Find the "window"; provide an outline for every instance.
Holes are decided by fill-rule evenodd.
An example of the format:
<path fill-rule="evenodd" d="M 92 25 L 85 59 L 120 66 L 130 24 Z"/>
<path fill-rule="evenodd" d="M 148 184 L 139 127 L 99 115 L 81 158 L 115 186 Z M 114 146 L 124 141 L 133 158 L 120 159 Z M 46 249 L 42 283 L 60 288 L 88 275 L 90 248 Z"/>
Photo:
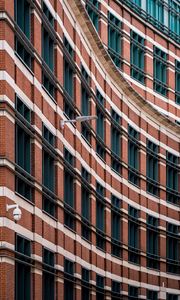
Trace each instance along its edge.
<path fill-rule="evenodd" d="M 144 38 L 143 38 L 135 32 L 131 31 L 131 76 L 137 80 L 144 84 L 145 77 L 144 68 L 144 56 L 145 52 L 144 47 Z"/>
<path fill-rule="evenodd" d="M 154 47 L 154 90 L 159 93 L 165 96 L 167 95 L 167 54 L 163 52 L 163 51 L 156 47 Z"/>
<path fill-rule="evenodd" d="M 29 40 L 30 36 L 30 4 L 28 0 L 15 0 L 15 20 L 17 24 Z"/>
<path fill-rule="evenodd" d="M 54 253 L 44 248 L 43 251 L 43 291 L 42 289 L 43 300 L 52 300 L 54 299 L 55 287 L 55 276 L 54 271 L 55 273 L 54 266 Z"/>
<path fill-rule="evenodd" d="M 45 3 L 43 1 L 43 12 L 45 15 L 47 19 L 52 26 L 53 28 L 54 26 L 54 20 L 53 16 Z"/>
<path fill-rule="evenodd" d="M 104 227 L 105 212 L 104 195 L 104 187 L 97 183 L 96 188 L 96 246 L 101 249 L 104 250 L 105 246 Z"/>
<path fill-rule="evenodd" d="M 115 16 L 110 13 L 108 13 L 108 51 L 111 57 L 115 64 L 118 68 L 121 68 L 121 23 Z"/>
<path fill-rule="evenodd" d="M 64 62 L 64 88 L 65 90 L 71 98 L 72 100 L 73 96 L 73 70 L 70 65 L 65 59 Z"/>
<path fill-rule="evenodd" d="M 64 259 L 64 300 L 74 300 L 74 263 L 71 261 L 67 259 Z"/>
<path fill-rule="evenodd" d="M 52 98 L 54 98 L 55 94 L 55 87 L 54 83 L 50 77 L 46 71 L 45 73 L 45 69 L 42 73 L 42 84 L 45 89 Z"/>
<path fill-rule="evenodd" d="M 81 196 L 81 207 L 82 213 L 82 235 L 85 239 L 90 240 L 90 232 L 91 234 L 90 225 L 90 174 L 86 169 L 82 168 L 82 177 Z"/>
<path fill-rule="evenodd" d="M 95 0 L 87 0 L 86 3 L 86 9 L 91 20 L 97 31 L 98 31 L 99 26 L 98 22 L 99 24 L 99 1 Z"/>
<path fill-rule="evenodd" d="M 139 231 L 138 214 L 138 210 L 131 206 L 129 206 L 128 209 L 128 217 L 129 215 L 128 224 L 128 243 L 129 261 L 138 264 L 139 262 Z"/>
<path fill-rule="evenodd" d="M 157 291 L 147 290 L 147 300 L 158 300 L 158 292 Z"/>
<path fill-rule="evenodd" d="M 114 300 L 120 299 L 120 282 L 119 282 L 112 280 L 112 295 L 111 299 Z"/>
<path fill-rule="evenodd" d="M 103 112 L 104 106 L 104 99 L 100 92 L 97 89 L 96 95 L 97 99 L 96 116 L 97 114 L 96 129 L 96 134 L 97 132 L 96 140 L 97 138 L 96 145 L 96 150 L 99 155 L 102 159 L 105 159 L 105 152 L 104 135 L 104 121 L 105 123 L 104 116 L 104 110 Z"/>
<path fill-rule="evenodd" d="M 89 300 L 90 298 L 90 282 L 89 284 L 90 278 L 90 271 L 87 269 L 82 267 L 82 282 L 81 295 L 81 299 Z"/>
<path fill-rule="evenodd" d="M 156 196 L 159 196 L 159 186 L 158 182 L 159 180 L 159 176 L 158 157 L 158 146 L 149 140 L 147 142 L 147 157 L 146 161 L 147 167 L 146 165 L 147 183 L 147 191 L 152 194 Z"/>
<path fill-rule="evenodd" d="M 54 192 L 55 174 L 54 158 L 49 152 L 45 150 L 45 148 L 44 147 L 43 154 L 43 169 L 42 167 L 43 175 L 42 173 L 43 180 L 43 184 L 45 188 L 46 188 L 52 192 Z"/>
<path fill-rule="evenodd" d="M 50 34 L 46 29 L 44 26 L 42 29 L 42 57 L 47 66 L 49 67 L 52 72 L 53 72 L 54 64 L 54 42 L 50 35 Z"/>
<path fill-rule="evenodd" d="M 16 124 L 15 140 L 16 142 L 16 156 L 15 154 L 16 160 L 16 169 L 18 173 L 16 177 L 15 183 L 16 187 L 16 192 L 17 192 L 21 195 L 27 199 L 31 201 L 32 199 L 32 191 L 31 164 L 31 136 L 29 128 L 30 128 L 31 118 L 31 112 L 29 108 L 24 104 L 18 96 L 16 96 L 16 112 L 17 116 L 21 121 L 22 122 L 17 121 Z"/>
<path fill-rule="evenodd" d="M 139 142 L 138 144 L 139 137 L 139 133 L 134 129 L 130 126 L 128 128 L 129 139 L 128 144 L 128 162 L 129 168 L 128 175 L 129 181 L 136 185 L 139 185 Z"/>
<path fill-rule="evenodd" d="M 121 131 L 120 124 L 120 116 L 113 110 L 112 109 L 111 114 L 112 119 L 111 128 L 111 165 L 112 169 L 116 171 L 118 173 L 120 173 L 121 164 L 120 161 L 120 129 Z"/>
<path fill-rule="evenodd" d="M 180 31 L 180 5 L 176 2 L 173 0 L 169 0 L 169 28 L 171 32 L 171 35 L 174 35 L 174 38 L 178 38 L 178 42 L 179 41 Z"/>
<path fill-rule="evenodd" d="M 179 295 L 171 294 L 167 294 L 167 300 L 178 300 Z"/>
<path fill-rule="evenodd" d="M 120 218 L 120 198 L 119 200 L 116 196 L 112 195 L 111 200 L 112 207 L 111 212 L 111 239 L 112 244 L 111 253 L 114 255 L 119 257 L 120 255 Z"/>
<path fill-rule="evenodd" d="M 138 299 L 138 288 L 134 286 L 130 286 L 129 284 L 128 289 L 128 296 L 129 298 L 127 299 L 132 300 Z"/>
<path fill-rule="evenodd" d="M 154 25 L 163 29 L 162 23 L 163 25 L 164 23 L 164 6 L 162 1 L 160 0 L 146 0 L 146 4 L 147 16 Z"/>
<path fill-rule="evenodd" d="M 64 175 L 64 200 L 65 204 L 64 209 L 64 222 L 69 228 L 74 229 L 74 179 L 73 172 L 74 162 L 74 158 L 72 154 L 66 149 L 64 149 L 65 168 Z"/>
<path fill-rule="evenodd" d="M 166 249 L 166 260 L 167 272 L 178 274 L 180 273 L 180 256 L 179 258 L 180 250 L 179 246 L 180 244 L 179 232 L 179 228 L 178 226 L 173 224 L 167 223 Z"/>
<path fill-rule="evenodd" d="M 176 96 L 175 94 L 176 99 L 176 103 L 179 104 L 180 104 L 180 61 L 176 61 L 175 70 L 175 81 L 176 79 L 175 84 L 175 90 Z"/>
<path fill-rule="evenodd" d="M 15 271 L 15 299 L 18 300 L 30 300 L 31 298 L 31 269 L 30 265 L 31 261 L 31 242 L 28 240 L 18 235 L 16 235 L 16 243 L 15 248 L 16 254 Z"/>
<path fill-rule="evenodd" d="M 97 274 L 96 277 L 96 299 L 100 300 L 104 300 L 104 277 L 101 276 Z"/>
<path fill-rule="evenodd" d="M 159 269 L 159 238 L 158 223 L 158 219 L 152 216 L 148 215 L 147 218 L 147 231 L 146 235 L 147 241 L 147 267 L 157 269 Z"/>
<path fill-rule="evenodd" d="M 134 4 L 141 7 L 141 0 L 131 0 Z"/>
<path fill-rule="evenodd" d="M 82 80 L 81 85 L 81 109 L 82 115 L 84 115 L 86 116 L 90 114 L 90 109 L 89 100 L 90 94 L 89 90 L 90 78 L 84 67 L 82 65 L 81 72 L 81 76 Z M 90 143 L 91 137 L 91 132 L 90 125 L 86 122 L 82 122 L 81 126 L 82 130 L 82 134 L 88 143 Z"/>
<path fill-rule="evenodd" d="M 55 217 L 56 211 L 56 202 L 54 193 L 55 191 L 55 161 L 53 152 L 54 150 L 55 141 L 55 137 L 46 126 L 43 125 L 43 164 L 42 168 L 43 176 L 43 206 L 43 210 L 51 216 Z"/>
<path fill-rule="evenodd" d="M 178 176 L 179 171 L 178 162 L 178 157 L 168 152 L 166 154 L 166 197 L 167 201 L 168 201 L 175 204 L 179 204 L 179 195 L 178 188 L 179 190 L 178 184 L 178 180 L 179 174 Z"/>
<path fill-rule="evenodd" d="M 15 50 L 18 55 L 26 65 L 27 66 L 31 69 L 32 67 L 32 57 L 27 47 L 26 45 L 25 47 L 25 44 L 20 42 L 16 36 L 15 41 Z"/>

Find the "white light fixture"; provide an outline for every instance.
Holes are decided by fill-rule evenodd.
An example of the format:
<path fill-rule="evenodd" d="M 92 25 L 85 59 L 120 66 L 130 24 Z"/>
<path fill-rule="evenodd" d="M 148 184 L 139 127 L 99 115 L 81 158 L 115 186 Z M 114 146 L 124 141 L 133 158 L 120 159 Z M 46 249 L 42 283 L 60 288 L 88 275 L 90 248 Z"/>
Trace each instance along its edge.
<path fill-rule="evenodd" d="M 97 116 L 95 115 L 91 116 L 79 116 L 74 119 L 70 120 L 61 120 L 60 123 L 60 128 L 63 129 L 64 129 L 65 122 L 66 123 L 73 123 L 87 121 L 97 119 Z"/>
<path fill-rule="evenodd" d="M 10 211 L 9 210 L 14 208 L 13 212 L 13 216 L 15 221 L 19 221 L 21 218 L 22 213 L 20 208 L 19 208 L 18 204 L 8 205 L 7 203 L 6 207 L 6 211 Z"/>

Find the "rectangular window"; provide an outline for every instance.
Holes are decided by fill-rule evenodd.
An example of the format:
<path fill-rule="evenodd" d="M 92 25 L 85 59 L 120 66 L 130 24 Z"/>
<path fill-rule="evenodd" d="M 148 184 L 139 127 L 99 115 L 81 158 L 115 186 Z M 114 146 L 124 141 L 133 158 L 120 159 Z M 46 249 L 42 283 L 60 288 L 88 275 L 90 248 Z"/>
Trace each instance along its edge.
<path fill-rule="evenodd" d="M 111 288 L 112 292 L 112 296 L 111 299 L 114 300 L 120 299 L 120 282 L 119 282 L 112 280 L 112 290 Z"/>
<path fill-rule="evenodd" d="M 28 0 L 15 0 L 15 20 L 17 24 L 26 36 L 29 40 L 30 38 L 30 4 Z"/>
<path fill-rule="evenodd" d="M 90 240 L 90 232 L 91 234 L 90 225 L 90 174 L 86 169 L 82 168 L 82 178 L 81 195 L 81 207 L 82 213 L 81 211 L 82 217 L 82 235 L 85 239 Z"/>
<path fill-rule="evenodd" d="M 86 9 L 91 20 L 93 24 L 97 31 L 98 31 L 99 25 L 99 1 L 95 0 L 87 0 L 86 3 Z"/>
<path fill-rule="evenodd" d="M 118 68 L 121 68 L 121 23 L 113 14 L 109 13 L 108 14 L 108 51 L 111 57 L 115 64 Z"/>
<path fill-rule="evenodd" d="M 72 86 L 74 86 L 73 79 L 73 70 L 69 62 L 65 60 L 64 61 L 64 88 L 70 98 L 70 100 L 73 100 L 73 91 L 74 87 Z"/>
<path fill-rule="evenodd" d="M 171 35 L 175 36 L 173 37 L 179 40 L 178 41 L 179 43 L 180 39 L 180 9 L 180 5 L 176 2 L 173 0 L 169 0 L 169 28 L 171 32 Z"/>
<path fill-rule="evenodd" d="M 147 290 L 147 300 L 158 300 L 158 292 L 157 291 Z"/>
<path fill-rule="evenodd" d="M 52 192 L 54 192 L 55 176 L 55 172 L 54 157 L 48 152 L 44 149 L 43 152 L 43 164 L 42 171 L 43 183 L 44 187 L 48 189 Z"/>
<path fill-rule="evenodd" d="M 120 255 L 120 249 L 121 251 L 120 244 L 120 227 L 121 229 L 120 222 L 120 198 L 119 200 L 116 196 L 112 195 L 111 200 L 112 207 L 111 210 L 111 241 L 112 245 L 111 252 L 112 254 L 119 257 Z"/>
<path fill-rule="evenodd" d="M 112 169 L 116 171 L 118 173 L 120 173 L 121 166 L 120 159 L 120 134 L 121 130 L 120 125 L 120 116 L 113 110 L 112 109 L 111 114 L 112 119 L 111 128 L 111 165 Z"/>
<path fill-rule="evenodd" d="M 156 26 L 161 28 L 162 30 L 163 28 L 162 24 L 164 24 L 164 5 L 162 1 L 160 0 L 146 0 L 146 6 L 147 16 L 150 21 Z"/>
<path fill-rule="evenodd" d="M 16 113 L 19 120 L 20 118 L 22 122 L 17 122 L 16 125 L 15 139 L 16 145 L 16 150 L 15 148 L 16 154 L 15 153 L 16 160 L 16 164 L 17 164 L 16 168 L 20 176 L 16 176 L 15 185 L 16 192 L 17 192 L 24 197 L 29 200 L 32 201 L 32 195 L 31 170 L 31 138 L 29 128 L 29 126 L 31 122 L 31 112 L 29 108 L 24 104 L 18 96 L 16 96 Z"/>
<path fill-rule="evenodd" d="M 154 73 L 153 78 L 154 76 L 154 83 L 153 87 L 155 91 L 165 96 L 167 96 L 167 54 L 160 49 L 154 46 L 154 60 L 153 58 L 154 64 Z"/>
<path fill-rule="evenodd" d="M 99 154 L 102 159 L 105 159 L 105 152 L 104 135 L 105 120 L 104 109 L 104 99 L 100 92 L 97 89 L 96 95 L 97 99 L 96 116 L 97 114 L 96 129 L 96 134 L 97 132 L 96 140 L 97 138 L 96 145 L 96 150 L 98 154 Z"/>
<path fill-rule="evenodd" d="M 54 147 L 55 143 L 55 137 L 48 128 L 44 125 L 43 126 L 43 137 L 50 145 Z"/>
<path fill-rule="evenodd" d="M 173 273 L 176 274 L 180 274 L 180 248 L 179 227 L 176 225 L 169 223 L 167 223 L 166 243 L 166 260 L 167 272 Z"/>
<path fill-rule="evenodd" d="M 131 76 L 137 80 L 144 84 L 145 78 L 144 67 L 145 55 L 144 57 L 145 52 L 144 45 L 144 38 L 143 38 L 135 32 L 131 31 L 131 72 Z"/>
<path fill-rule="evenodd" d="M 96 190 L 96 244 L 100 249 L 104 250 L 105 246 L 104 228 L 105 214 L 104 194 L 104 187 L 97 183 Z"/>
<path fill-rule="evenodd" d="M 88 89 L 88 87 L 90 83 L 90 78 L 84 67 L 82 65 L 81 72 L 82 77 L 81 88 L 81 109 L 82 115 L 86 116 L 90 114 L 90 110 L 89 99 L 90 95 Z M 83 122 L 81 125 L 81 131 L 83 136 L 89 144 L 91 141 L 91 131 L 90 126 L 87 122 Z"/>
<path fill-rule="evenodd" d="M 147 147 L 146 166 L 147 184 L 147 191 L 152 194 L 156 196 L 159 196 L 159 167 L 158 162 L 159 164 L 158 155 L 158 146 L 149 140 L 147 142 Z"/>
<path fill-rule="evenodd" d="M 31 242 L 28 240 L 18 235 L 16 235 L 16 243 L 15 248 L 16 254 L 15 271 L 15 299 L 18 300 L 30 300 L 31 298 L 31 269 L 30 265 L 31 261 Z"/>
<path fill-rule="evenodd" d="M 65 225 L 66 225 L 72 229 L 74 229 L 74 177 L 73 172 L 74 162 L 74 158 L 72 154 L 66 149 L 64 149 L 65 168 L 64 175 L 64 200 L 65 204 L 64 209 L 64 221 Z"/>
<path fill-rule="evenodd" d="M 129 258 L 128 256 L 129 261 L 134 263 L 139 264 L 139 229 L 138 214 L 138 210 L 133 207 L 129 205 L 128 210 L 128 217 L 129 215 L 128 223 L 128 248 Z"/>
<path fill-rule="evenodd" d="M 46 27 L 42 27 L 42 57 L 47 66 L 49 67 L 52 72 L 53 72 L 54 66 L 54 42 L 50 35 L 50 33 L 44 28 Z"/>
<path fill-rule="evenodd" d="M 128 300 L 133 300 L 138 299 L 138 287 L 132 286 L 129 285 L 128 288 L 128 298 L 129 296 Z"/>
<path fill-rule="evenodd" d="M 54 83 L 50 77 L 47 72 L 43 71 L 42 72 L 42 84 L 46 91 L 47 93 L 48 91 L 49 96 L 53 98 L 55 97 L 55 87 Z"/>
<path fill-rule="evenodd" d="M 155 269 L 159 269 L 159 236 L 158 223 L 158 219 L 152 216 L 148 215 L 147 218 L 147 231 L 146 235 L 147 239 L 147 267 Z"/>
<path fill-rule="evenodd" d="M 25 44 L 19 41 L 17 37 L 15 39 L 15 50 L 18 55 L 30 70 L 32 67 L 32 57 L 29 51 L 29 50 Z"/>
<path fill-rule="evenodd" d="M 174 155 L 169 152 L 167 152 L 166 155 L 166 200 L 170 202 L 179 205 L 179 187 L 178 183 L 179 179 L 179 170 L 178 161 L 178 157 Z"/>
<path fill-rule="evenodd" d="M 175 70 L 175 81 L 176 79 L 175 84 L 175 93 L 176 93 L 175 95 L 176 99 L 176 103 L 179 104 L 180 104 L 180 61 L 176 61 Z"/>
<path fill-rule="evenodd" d="M 67 259 L 64 259 L 64 300 L 74 300 L 74 263 L 71 261 Z"/>
<path fill-rule="evenodd" d="M 128 175 L 129 181 L 136 185 L 139 185 L 139 142 L 138 144 L 139 138 L 139 133 L 134 129 L 130 126 L 128 128 L 129 141 L 128 142 L 128 169 L 129 167 Z"/>
<path fill-rule="evenodd" d="M 100 300 L 104 300 L 104 277 L 101 276 L 97 274 L 96 277 L 96 299 Z"/>
<path fill-rule="evenodd" d="M 43 288 L 42 290 L 43 300 L 52 300 L 54 299 L 55 289 L 55 276 L 54 271 L 55 273 L 54 266 L 54 253 L 45 248 L 43 250 Z"/>
<path fill-rule="evenodd" d="M 167 300 L 178 300 L 179 296 L 180 295 L 170 294 L 168 292 L 167 296 Z"/>
<path fill-rule="evenodd" d="M 51 25 L 53 28 L 54 26 L 54 20 L 53 16 L 45 3 L 44 1 L 43 4 L 43 12 L 45 15 L 47 19 Z"/>
<path fill-rule="evenodd" d="M 54 197 L 52 197 L 46 194 L 47 195 L 43 195 L 43 210 L 51 216 L 54 217 L 56 216 L 56 199 L 55 201 Z"/>
<path fill-rule="evenodd" d="M 87 269 L 82 267 L 82 282 L 81 295 L 81 299 L 89 300 L 90 298 L 90 282 L 89 284 L 90 278 L 90 271 Z"/>

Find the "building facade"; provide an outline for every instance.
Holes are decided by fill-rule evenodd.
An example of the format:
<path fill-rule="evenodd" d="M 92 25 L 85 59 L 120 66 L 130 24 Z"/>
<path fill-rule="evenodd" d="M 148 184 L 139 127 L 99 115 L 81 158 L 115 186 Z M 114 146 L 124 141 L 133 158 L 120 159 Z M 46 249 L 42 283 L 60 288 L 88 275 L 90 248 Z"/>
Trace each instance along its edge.
<path fill-rule="evenodd" d="M 180 80 L 180 2 L 176 0 L 120 0 L 89 0 L 85 1 L 75 0 L 0 0 L 0 167 L 0 300 L 60 299 L 65 300 L 113 300 L 117 299 L 180 300 Z M 64 128 L 60 127 L 60 120 L 71 120 L 82 115 L 97 115 L 97 120 L 64 124 Z M 15 224 L 12 211 L 6 211 L 6 204 L 18 204 L 22 212 L 22 218 Z"/>

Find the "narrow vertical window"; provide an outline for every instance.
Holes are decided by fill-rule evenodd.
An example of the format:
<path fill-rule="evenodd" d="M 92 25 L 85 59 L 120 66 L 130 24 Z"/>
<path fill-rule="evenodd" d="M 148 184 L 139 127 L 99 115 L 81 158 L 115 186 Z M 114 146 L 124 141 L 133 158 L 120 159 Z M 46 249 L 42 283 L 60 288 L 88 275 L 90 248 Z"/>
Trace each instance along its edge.
<path fill-rule="evenodd" d="M 169 27 L 171 34 L 175 38 L 179 40 L 180 32 L 180 7 L 179 3 L 178 3 L 173 0 L 169 0 Z"/>
<path fill-rule="evenodd" d="M 108 51 L 111 57 L 115 64 L 118 68 L 121 68 L 121 23 L 113 14 L 109 13 L 108 14 Z"/>
<path fill-rule="evenodd" d="M 155 269 L 159 269 L 159 236 L 158 223 L 158 219 L 152 216 L 148 215 L 147 218 L 147 244 L 147 267 Z"/>
<path fill-rule="evenodd" d="M 111 165 L 112 169 L 118 173 L 122 172 L 121 171 L 121 163 L 120 159 L 121 151 L 121 144 L 120 136 L 121 132 L 120 121 L 120 117 L 112 108 L 111 115 L 112 119 L 111 128 Z"/>
<path fill-rule="evenodd" d="M 154 76 L 154 90 L 159 93 L 165 96 L 167 96 L 167 54 L 160 49 L 154 46 Z"/>
<path fill-rule="evenodd" d="M 169 223 L 167 223 L 166 242 L 166 260 L 167 272 L 173 273 L 176 274 L 180 274 L 180 244 L 179 231 L 179 227 L 176 225 Z"/>
<path fill-rule="evenodd" d="M 147 152 L 146 165 L 147 183 L 147 191 L 152 194 L 156 196 L 159 196 L 159 171 L 158 152 L 158 146 L 149 140 L 147 142 Z"/>
<path fill-rule="evenodd" d="M 166 155 L 166 200 L 177 205 L 179 205 L 179 170 L 178 161 L 178 157 L 169 152 L 167 152 Z"/>
<path fill-rule="evenodd" d="M 104 300 L 104 277 L 101 276 L 97 274 L 96 277 L 96 299 L 100 300 Z"/>
<path fill-rule="evenodd" d="M 143 38 L 135 32 L 131 31 L 131 71 L 131 76 L 135 79 L 139 81 L 144 84 L 145 79 L 144 66 L 144 56 L 145 52 L 144 45 L 144 38 Z"/>
<path fill-rule="evenodd" d="M 176 61 L 175 64 L 175 99 L 177 104 L 180 104 L 180 61 Z"/>
<path fill-rule="evenodd" d="M 98 31 L 99 27 L 99 1 L 95 0 L 86 0 L 86 9 L 91 20 L 93 24 L 97 31 Z"/>
<path fill-rule="evenodd" d="M 81 171 L 82 176 L 81 195 L 81 206 L 82 224 L 81 233 L 83 238 L 87 239 L 85 240 L 90 240 L 90 232 L 91 234 L 90 225 L 90 193 L 91 189 L 90 184 L 90 173 L 84 168 L 82 168 L 82 173 Z"/>
<path fill-rule="evenodd" d="M 121 251 L 120 242 L 120 231 L 121 227 L 120 222 L 121 221 L 120 216 L 120 198 L 119 200 L 116 196 L 112 195 L 111 200 L 111 221 L 111 241 L 112 245 L 111 252 L 112 254 L 118 257 L 120 256 L 120 249 Z"/>
<path fill-rule="evenodd" d="M 55 279 L 54 260 L 54 253 L 45 248 L 44 247 L 43 252 L 43 290 L 42 289 L 43 300 L 52 300 L 54 299 L 55 291 Z"/>
<path fill-rule="evenodd" d="M 114 300 L 121 299 L 120 292 L 120 282 L 112 280 L 112 285 L 111 292 L 112 290 L 112 295 L 111 299 Z"/>
<path fill-rule="evenodd" d="M 16 100 L 16 110 L 17 120 L 20 118 L 21 122 L 17 121 L 16 123 L 15 130 L 15 138 L 16 146 L 15 150 L 16 166 L 17 173 L 16 178 L 16 186 L 15 188 L 17 193 L 18 193 L 25 198 L 31 201 L 32 201 L 32 184 L 31 179 L 32 181 L 31 174 L 31 134 L 29 129 L 31 122 L 31 112 L 29 108 L 25 105 L 17 95 Z"/>
<path fill-rule="evenodd" d="M 81 295 L 81 299 L 89 300 L 90 298 L 90 271 L 87 269 L 82 267 L 82 282 Z"/>
<path fill-rule="evenodd" d="M 104 141 L 105 137 L 104 132 L 105 128 L 105 116 L 104 103 L 104 99 L 100 92 L 97 89 L 96 96 L 97 100 L 96 113 L 97 117 L 96 126 L 96 134 L 97 132 L 96 140 L 97 138 L 96 145 L 96 150 L 99 156 L 104 160 L 105 158 L 105 145 Z"/>
<path fill-rule="evenodd" d="M 15 0 L 15 20 L 17 24 L 29 40 L 30 36 L 30 5 L 29 1 L 25 0 Z"/>
<path fill-rule="evenodd" d="M 105 225 L 105 211 L 104 192 L 104 187 L 97 183 L 96 188 L 96 246 L 101 249 L 104 250 L 105 248 Z"/>
<path fill-rule="evenodd" d="M 64 261 L 64 300 L 74 300 L 74 263 L 71 261 L 65 258 Z"/>
<path fill-rule="evenodd" d="M 65 225 L 72 229 L 74 229 L 75 224 L 74 223 L 74 177 L 73 173 L 74 165 L 74 158 L 72 154 L 65 148 L 64 151 L 64 160 L 65 164 L 64 177 L 64 200 L 65 204 L 64 209 L 64 221 Z"/>
<path fill-rule="evenodd" d="M 139 185 L 139 142 L 138 144 L 139 137 L 139 133 L 134 129 L 130 126 L 128 128 L 129 139 L 128 144 L 128 162 L 129 168 L 128 175 L 129 181 L 136 185 Z"/>
<path fill-rule="evenodd" d="M 15 249 L 16 253 L 15 272 L 15 299 L 20 300 L 30 300 L 31 298 L 31 269 L 30 265 L 31 261 L 31 242 L 28 240 L 18 235 L 16 235 L 16 242 Z"/>
<path fill-rule="evenodd" d="M 131 206 L 129 206 L 128 209 L 128 217 L 129 215 L 128 224 L 128 245 L 129 261 L 134 263 L 139 264 L 139 229 L 138 214 L 138 210 Z"/>
<path fill-rule="evenodd" d="M 138 288 L 134 286 L 130 286 L 129 284 L 128 289 L 128 298 L 129 300 L 133 300 L 138 299 L 138 295 L 139 291 L 138 293 Z"/>
<path fill-rule="evenodd" d="M 156 291 L 151 290 L 147 290 L 147 300 L 158 300 L 158 292 Z"/>
<path fill-rule="evenodd" d="M 86 115 L 84 116 L 90 115 L 90 104 L 89 102 L 90 92 L 89 90 L 90 78 L 87 72 L 83 66 L 81 68 L 81 109 L 82 115 Z M 91 141 L 91 131 L 90 126 L 88 122 L 84 122 L 81 124 L 82 134 L 83 136 L 89 144 Z"/>

